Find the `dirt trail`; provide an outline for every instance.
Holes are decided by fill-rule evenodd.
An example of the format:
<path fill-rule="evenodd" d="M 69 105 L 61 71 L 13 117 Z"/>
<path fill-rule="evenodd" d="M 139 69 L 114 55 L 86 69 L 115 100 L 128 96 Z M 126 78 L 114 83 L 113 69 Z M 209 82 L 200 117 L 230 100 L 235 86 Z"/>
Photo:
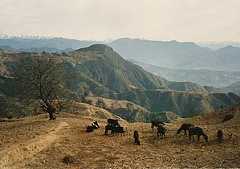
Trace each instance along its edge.
<path fill-rule="evenodd" d="M 15 145 L 11 146 L 0 152 L 0 168 L 3 169 L 14 169 L 23 168 L 24 164 L 24 160 L 32 158 L 35 155 L 41 151 L 46 148 L 56 140 L 59 136 L 57 133 L 64 128 L 68 128 L 68 123 L 64 122 L 60 122 L 57 126 L 51 129 L 50 130 L 47 134 L 39 136 L 36 138 L 28 141 L 28 142 Z"/>

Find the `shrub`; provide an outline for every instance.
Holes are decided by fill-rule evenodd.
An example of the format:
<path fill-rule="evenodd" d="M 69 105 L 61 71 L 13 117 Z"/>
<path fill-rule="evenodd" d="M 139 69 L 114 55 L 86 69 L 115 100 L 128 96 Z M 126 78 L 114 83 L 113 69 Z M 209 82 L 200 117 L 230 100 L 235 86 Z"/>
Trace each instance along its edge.
<path fill-rule="evenodd" d="M 74 157 L 70 155 L 66 155 L 66 157 L 65 155 L 62 161 L 63 163 L 68 164 L 66 165 L 73 164 L 75 162 L 75 158 Z"/>

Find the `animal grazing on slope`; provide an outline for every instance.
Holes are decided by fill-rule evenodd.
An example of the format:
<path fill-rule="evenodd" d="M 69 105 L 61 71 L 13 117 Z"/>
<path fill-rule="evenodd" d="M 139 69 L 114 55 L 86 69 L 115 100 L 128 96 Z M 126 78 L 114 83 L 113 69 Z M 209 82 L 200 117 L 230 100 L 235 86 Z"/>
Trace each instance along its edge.
<path fill-rule="evenodd" d="M 92 122 L 92 124 L 88 126 L 87 125 L 86 132 L 92 132 L 96 129 L 100 128 L 100 127 L 97 121 L 93 121 L 95 122 Z"/>
<path fill-rule="evenodd" d="M 135 129 L 133 137 L 134 138 L 134 142 L 135 144 L 140 145 L 140 142 L 138 130 L 137 132 Z"/>
<path fill-rule="evenodd" d="M 160 125 L 166 125 L 164 123 L 158 120 L 152 120 L 151 122 L 151 126 L 152 130 L 154 127 L 158 127 Z"/>
<path fill-rule="evenodd" d="M 166 134 L 167 129 L 161 125 L 160 124 L 157 128 L 157 137 L 160 137 L 161 135 L 161 138 L 165 137 L 165 132 Z"/>
<path fill-rule="evenodd" d="M 189 129 L 192 127 L 194 127 L 194 125 L 189 123 L 183 123 L 177 131 L 177 135 L 178 134 L 183 130 L 185 135 L 187 135 L 187 130 L 189 133 Z"/>
<path fill-rule="evenodd" d="M 105 135 L 107 135 L 109 130 L 111 130 L 111 134 L 120 133 L 124 133 L 125 132 L 123 127 L 119 126 L 116 126 L 110 125 L 109 124 L 105 126 Z"/>
<path fill-rule="evenodd" d="M 108 119 L 107 122 L 108 123 L 105 127 L 105 135 L 107 135 L 109 130 L 111 130 L 111 134 L 118 133 L 124 133 L 125 132 L 123 128 L 123 126 L 122 128 L 118 122 L 118 120 L 112 119 Z"/>
<path fill-rule="evenodd" d="M 198 142 L 200 140 L 200 136 L 203 136 L 206 142 L 208 142 L 208 136 L 204 133 L 202 128 L 198 127 L 192 127 L 190 128 L 189 129 L 189 138 L 190 142 L 192 139 L 194 142 L 194 135 L 197 135 L 198 137 Z"/>

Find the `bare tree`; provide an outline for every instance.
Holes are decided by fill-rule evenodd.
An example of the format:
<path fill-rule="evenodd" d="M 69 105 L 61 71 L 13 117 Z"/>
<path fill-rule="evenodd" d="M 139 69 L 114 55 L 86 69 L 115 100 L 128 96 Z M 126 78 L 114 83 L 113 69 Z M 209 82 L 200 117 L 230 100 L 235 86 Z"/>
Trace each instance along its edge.
<path fill-rule="evenodd" d="M 15 77 L 18 90 L 18 93 L 20 97 L 26 100 L 38 100 L 43 111 L 49 114 L 49 120 L 53 120 L 57 117 L 55 116 L 56 110 L 56 103 L 60 98 L 63 94 L 64 89 L 63 74 L 64 69 L 63 68 L 63 63 L 60 58 L 54 57 L 49 54 L 44 53 L 44 55 L 27 56 L 20 59 L 16 65 L 13 72 L 14 72 L 13 76 Z"/>
<path fill-rule="evenodd" d="M 106 104 L 102 98 L 98 98 L 96 102 L 96 106 L 101 108 L 106 109 Z"/>

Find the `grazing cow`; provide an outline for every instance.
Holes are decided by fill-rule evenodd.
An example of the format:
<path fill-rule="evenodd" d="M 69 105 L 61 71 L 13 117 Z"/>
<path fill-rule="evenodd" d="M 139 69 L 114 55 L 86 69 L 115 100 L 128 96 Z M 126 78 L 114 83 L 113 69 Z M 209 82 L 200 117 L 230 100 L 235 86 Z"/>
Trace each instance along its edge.
<path fill-rule="evenodd" d="M 125 132 L 123 127 L 119 126 L 121 125 L 119 124 L 117 118 L 116 120 L 114 119 L 108 119 L 107 122 L 108 123 L 105 127 L 105 135 L 109 134 L 108 133 L 108 130 L 111 130 L 111 134 L 118 133 L 123 133 Z"/>
<path fill-rule="evenodd" d="M 160 125 L 166 125 L 164 123 L 158 120 L 152 120 L 151 122 L 151 126 L 152 130 L 154 127 L 158 127 Z"/>
<path fill-rule="evenodd" d="M 138 130 L 137 132 L 135 129 L 133 137 L 134 138 L 134 142 L 135 144 L 140 145 L 140 142 Z"/>
<path fill-rule="evenodd" d="M 184 130 L 184 134 L 187 135 L 187 130 L 189 133 L 189 129 L 192 127 L 194 127 L 194 125 L 192 124 L 187 123 L 183 123 L 177 131 L 177 135 L 178 134 L 183 130 Z"/>
<path fill-rule="evenodd" d="M 107 135 L 109 130 L 111 130 L 111 134 L 118 133 L 124 133 L 125 132 L 123 127 L 119 126 L 116 126 L 110 125 L 109 124 L 105 126 L 105 135 Z"/>
<path fill-rule="evenodd" d="M 223 131 L 222 130 L 218 130 L 217 133 L 217 141 L 220 143 L 224 142 L 223 141 L 223 136 L 224 138 Z"/>
<path fill-rule="evenodd" d="M 194 142 L 194 135 L 197 135 L 198 137 L 198 142 L 200 140 L 200 136 L 203 136 L 206 142 L 208 142 L 208 136 L 204 133 L 202 128 L 198 127 L 192 127 L 190 128 L 189 129 L 189 138 L 190 142 L 192 139 Z"/>
<path fill-rule="evenodd" d="M 157 137 L 160 137 L 161 135 L 161 138 L 165 137 L 165 132 L 166 134 L 167 129 L 161 125 L 160 124 L 157 128 Z"/>

